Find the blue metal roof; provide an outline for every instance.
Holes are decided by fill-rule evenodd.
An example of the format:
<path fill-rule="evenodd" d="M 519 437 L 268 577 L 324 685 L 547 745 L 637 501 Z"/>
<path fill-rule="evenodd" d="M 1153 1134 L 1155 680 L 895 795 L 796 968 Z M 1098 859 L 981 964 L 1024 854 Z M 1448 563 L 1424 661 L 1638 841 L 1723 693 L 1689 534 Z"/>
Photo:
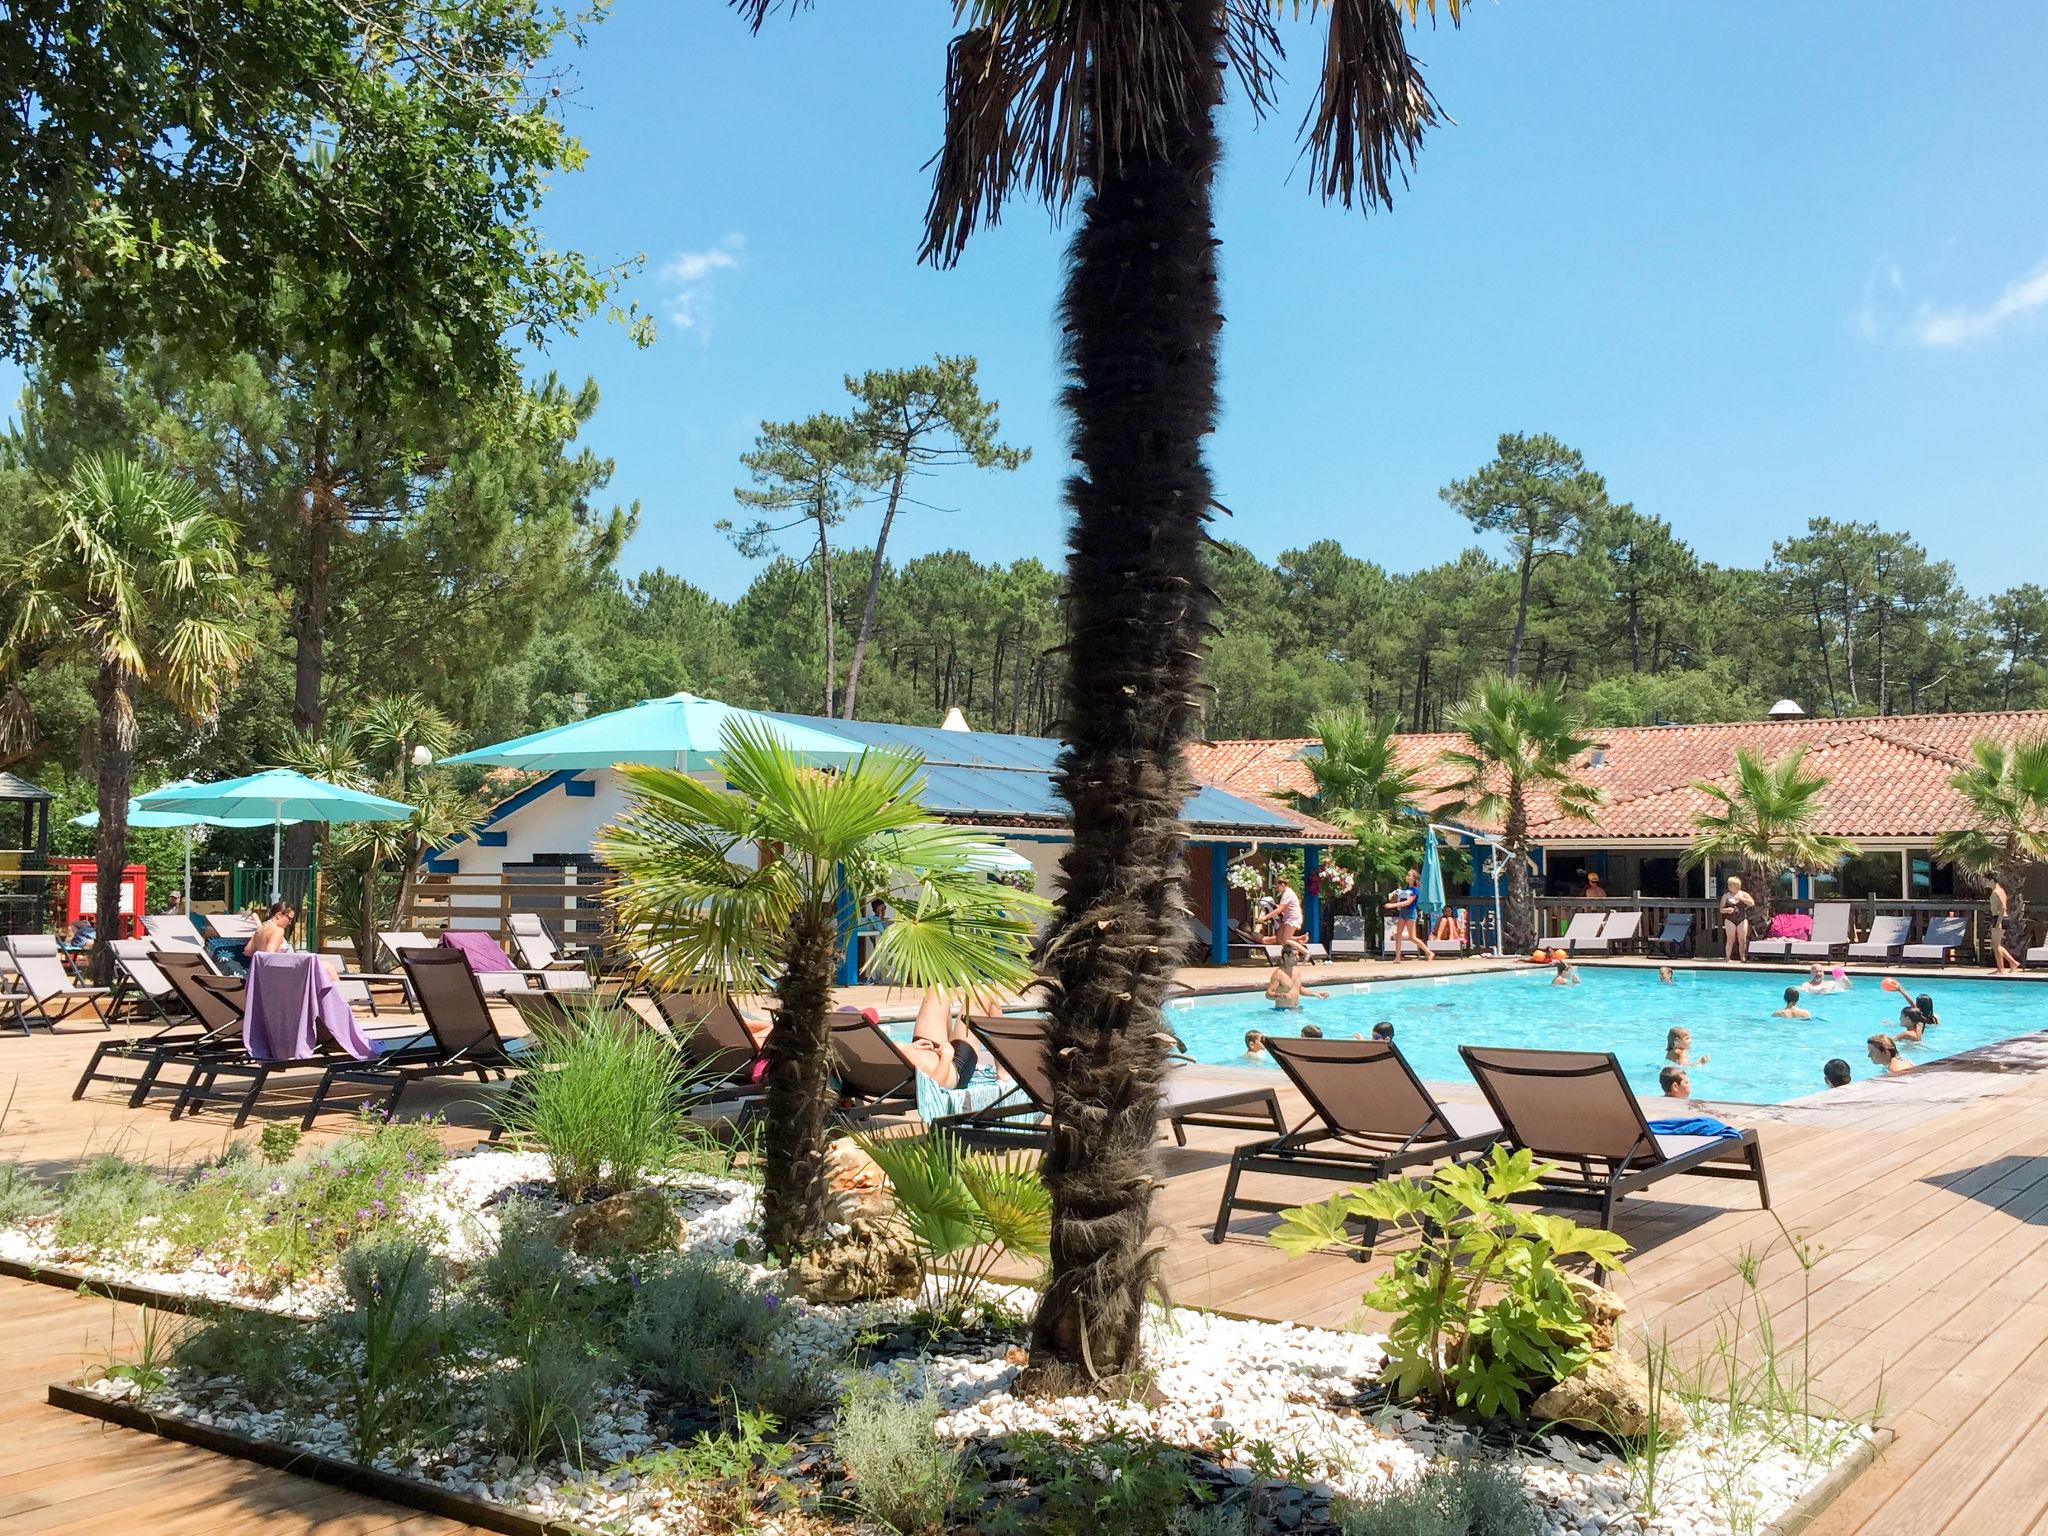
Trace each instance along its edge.
<path fill-rule="evenodd" d="M 1052 777 L 1061 743 L 1054 739 L 989 732 L 976 732 L 785 714 L 776 718 L 825 730 L 868 746 L 917 753 L 925 760 L 924 804 L 938 815 L 1000 822 L 1026 820 L 1067 824 L 1071 813 L 1054 786 Z M 1201 784 L 1183 808 L 1183 817 L 1197 833 L 1229 830 L 1269 840 L 1329 841 L 1273 807 Z"/>

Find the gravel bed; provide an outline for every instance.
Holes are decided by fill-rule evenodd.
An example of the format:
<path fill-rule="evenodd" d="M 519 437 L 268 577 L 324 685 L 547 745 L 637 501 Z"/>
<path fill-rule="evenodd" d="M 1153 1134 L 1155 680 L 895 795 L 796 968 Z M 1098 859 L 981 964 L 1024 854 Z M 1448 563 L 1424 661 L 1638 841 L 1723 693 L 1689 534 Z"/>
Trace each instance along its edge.
<path fill-rule="evenodd" d="M 997 1448 L 1006 1434 L 1040 1430 L 1083 1441 L 1121 1430 L 1197 1452 L 1224 1493 L 1250 1501 L 1263 1529 L 1327 1531 L 1332 1499 L 1370 1494 L 1411 1481 L 1436 1460 L 1480 1450 L 1509 1459 L 1537 1502 L 1545 1536 L 1729 1536 L 1768 1529 L 1808 1489 L 1861 1447 L 1869 1432 L 1847 1423 L 1819 1426 L 1824 1453 L 1809 1460 L 1753 1430 L 1734 1434 L 1714 1404 L 1690 1404 L 1695 1429 L 1660 1462 L 1656 1514 L 1648 1517 L 1622 1457 L 1596 1442 L 1556 1432 L 1515 1437 L 1432 1420 L 1408 1409 L 1358 1406 L 1382 1359 L 1377 1336 L 1161 1308 L 1148 1321 L 1147 1357 L 1155 1389 L 1144 1401 L 1024 1400 L 1011 1393 L 1024 1356 L 1001 1332 L 935 1345 L 903 1325 L 915 1309 L 908 1301 L 816 1308 L 786 1295 L 781 1272 L 750 1263 L 749 1271 L 791 1310 L 788 1350 L 794 1359 L 842 1360 L 860 1343 L 864 1366 L 938 1398 L 942 1436 Z M 477 1450 L 477 1423 L 460 1423 L 437 1450 L 379 1465 L 444 1488 L 565 1521 L 642 1536 L 689 1536 L 705 1524 L 688 1500 L 617 1469 L 617 1463 L 659 1448 L 660 1407 L 644 1391 L 616 1388 L 585 1431 L 583 1465 L 527 1466 Z M 450 1262 L 464 1266 L 492 1250 L 503 1203 L 514 1194 L 546 1196 L 546 1158 L 534 1153 L 483 1150 L 451 1160 L 427 1179 L 418 1207 Z M 153 1411 L 345 1458 L 348 1434 L 339 1419 L 316 1409 L 290 1417 L 251 1408 L 232 1380 L 178 1374 L 142 1398 Z M 668 1188 L 688 1226 L 686 1248 L 730 1256 L 753 1222 L 756 1191 L 742 1181 L 679 1176 Z M 145 1256 L 134 1266 L 94 1266 L 99 1277 L 304 1315 L 331 1299 L 322 1285 L 261 1298 L 201 1264 L 151 1269 Z M 0 1255 L 46 1264 L 63 1258 L 35 1229 L 0 1230 Z M 91 1389 L 112 1399 L 138 1396 L 133 1382 L 101 1379 Z M 1293 1477 L 1263 1482 L 1255 1467 L 1276 1459 Z M 828 1471 L 830 1456 L 813 1450 L 802 1473 Z M 1013 1292 L 1003 1299 L 1021 1308 L 1029 1293 Z M 823 1426 L 795 1426 L 800 1441 Z"/>

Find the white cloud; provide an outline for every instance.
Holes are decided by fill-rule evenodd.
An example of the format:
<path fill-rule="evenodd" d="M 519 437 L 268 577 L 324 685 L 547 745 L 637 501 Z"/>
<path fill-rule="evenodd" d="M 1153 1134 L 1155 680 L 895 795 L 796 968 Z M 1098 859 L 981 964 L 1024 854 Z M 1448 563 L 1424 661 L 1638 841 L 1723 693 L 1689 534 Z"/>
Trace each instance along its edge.
<path fill-rule="evenodd" d="M 659 276 L 664 287 L 668 318 L 680 330 L 695 331 L 702 340 L 708 340 L 714 325 L 714 284 L 717 273 L 741 267 L 745 258 L 745 235 L 732 231 L 708 248 L 676 252 L 662 267 Z"/>
<path fill-rule="evenodd" d="M 1860 304 L 1851 316 L 1851 325 L 1864 340 L 1876 341 L 1891 328 L 1887 318 L 1904 300 L 1906 286 L 1902 270 L 1894 259 L 1886 255 L 1877 261 L 1866 279 Z"/>
<path fill-rule="evenodd" d="M 1957 346 L 1988 339 L 2011 323 L 2048 307 L 2048 263 L 2044 263 L 2027 276 L 2009 284 L 1996 300 L 1984 307 L 1938 309 L 1922 307 L 1909 330 L 1912 337 L 1922 345 L 1932 347 Z"/>

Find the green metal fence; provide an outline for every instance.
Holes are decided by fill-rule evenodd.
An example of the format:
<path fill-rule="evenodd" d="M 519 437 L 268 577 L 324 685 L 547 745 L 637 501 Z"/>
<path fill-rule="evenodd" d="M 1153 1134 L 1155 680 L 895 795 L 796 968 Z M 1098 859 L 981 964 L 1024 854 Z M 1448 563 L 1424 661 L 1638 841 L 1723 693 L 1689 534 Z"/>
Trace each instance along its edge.
<path fill-rule="evenodd" d="M 320 942 L 322 885 L 318 863 L 302 867 L 286 867 L 278 871 L 279 894 L 297 907 L 301 918 L 298 942 L 305 950 L 317 949 Z M 267 904 L 271 897 L 272 869 L 268 863 L 238 863 L 229 872 L 229 904 L 231 910 L 242 911 Z"/>

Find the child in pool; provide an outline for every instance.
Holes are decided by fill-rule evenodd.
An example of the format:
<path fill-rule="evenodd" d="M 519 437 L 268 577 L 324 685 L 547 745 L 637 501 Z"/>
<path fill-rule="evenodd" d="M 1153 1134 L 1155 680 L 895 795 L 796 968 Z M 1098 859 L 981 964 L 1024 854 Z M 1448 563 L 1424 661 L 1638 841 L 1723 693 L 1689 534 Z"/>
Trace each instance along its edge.
<path fill-rule="evenodd" d="M 1706 1065 L 1710 1058 L 1704 1055 L 1695 1059 L 1690 1056 L 1691 1038 L 1689 1028 L 1675 1027 L 1667 1032 L 1666 1061 L 1683 1066 L 1693 1064 Z"/>
<path fill-rule="evenodd" d="M 1674 968 L 1668 964 L 1659 966 L 1657 974 L 1659 983 L 1665 985 L 1675 985 L 1675 975 Z"/>
<path fill-rule="evenodd" d="M 1554 962 L 1554 974 L 1551 982 L 1551 986 L 1575 986 L 1580 984 L 1581 978 L 1568 960 L 1560 959 Z"/>
<path fill-rule="evenodd" d="M 1812 1014 L 1800 1004 L 1802 988 L 1794 986 L 1786 988 L 1783 995 L 1785 1006 L 1773 1013 L 1771 1017 L 1778 1018 L 1807 1020 L 1812 1018 Z"/>

